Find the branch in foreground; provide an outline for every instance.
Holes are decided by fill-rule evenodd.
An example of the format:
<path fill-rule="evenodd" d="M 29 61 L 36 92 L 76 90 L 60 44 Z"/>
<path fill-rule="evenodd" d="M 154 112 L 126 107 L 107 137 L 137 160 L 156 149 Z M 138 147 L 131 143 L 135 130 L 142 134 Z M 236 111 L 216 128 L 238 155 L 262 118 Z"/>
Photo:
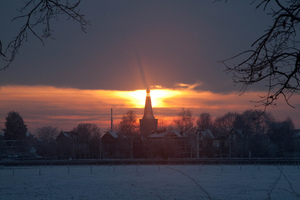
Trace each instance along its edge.
<path fill-rule="evenodd" d="M 2 45 L 0 40 L 0 56 L 5 63 L 3 67 L 0 66 L 0 70 L 6 70 L 14 60 L 20 49 L 22 45 L 27 39 L 29 34 L 32 34 L 41 41 L 44 46 L 44 39 L 48 38 L 48 37 L 52 38 L 51 19 L 58 19 L 58 15 L 66 15 L 68 20 L 72 20 L 80 24 L 81 30 L 86 33 L 86 26 L 90 24 L 90 22 L 86 20 L 84 15 L 80 13 L 79 7 L 81 0 L 71 4 L 69 0 L 60 1 L 62 0 L 41 0 L 37 1 L 35 0 L 31 0 L 22 7 L 20 11 L 21 15 L 17 16 L 11 20 L 13 21 L 21 19 L 25 19 L 25 24 L 21 27 L 19 32 L 17 36 L 15 36 L 13 40 L 9 42 L 5 50 L 6 51 L 2 51 Z M 38 34 L 37 29 L 39 25 L 42 26 L 43 34 Z"/>
<path fill-rule="evenodd" d="M 231 58 L 221 61 L 225 65 L 226 69 L 225 71 L 232 74 L 232 78 L 235 84 L 242 84 L 241 91 L 242 95 L 246 91 L 248 87 L 261 82 L 265 83 L 268 90 L 265 96 L 255 102 L 266 107 L 276 105 L 276 102 L 281 96 L 289 106 L 294 107 L 288 102 L 293 95 L 299 94 L 300 88 L 300 61 L 299 36 L 296 35 L 300 25 L 300 2 L 295 0 L 287 1 L 287 6 L 285 7 L 277 0 L 275 2 L 278 8 L 271 13 L 273 19 L 273 23 L 267 31 L 252 44 L 252 49 L 247 50 Z M 257 8 L 263 6 L 264 11 L 269 6 L 270 0 L 263 0 L 258 4 Z"/>

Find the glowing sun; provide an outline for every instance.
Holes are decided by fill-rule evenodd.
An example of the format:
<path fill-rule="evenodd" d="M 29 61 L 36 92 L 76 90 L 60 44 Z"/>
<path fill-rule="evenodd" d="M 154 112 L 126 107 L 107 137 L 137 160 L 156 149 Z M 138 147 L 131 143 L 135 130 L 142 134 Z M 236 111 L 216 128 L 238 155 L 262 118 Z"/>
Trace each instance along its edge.
<path fill-rule="evenodd" d="M 155 90 L 151 90 L 150 93 L 152 103 L 152 107 L 168 107 L 166 104 L 166 102 L 164 100 L 171 97 L 172 96 L 177 95 L 174 93 L 176 93 L 175 91 L 166 89 L 153 89 Z M 136 107 L 141 108 L 143 108 L 145 105 L 146 94 L 146 90 L 137 90 L 130 92 L 129 96 L 130 95 L 134 100 L 133 100 Z"/>

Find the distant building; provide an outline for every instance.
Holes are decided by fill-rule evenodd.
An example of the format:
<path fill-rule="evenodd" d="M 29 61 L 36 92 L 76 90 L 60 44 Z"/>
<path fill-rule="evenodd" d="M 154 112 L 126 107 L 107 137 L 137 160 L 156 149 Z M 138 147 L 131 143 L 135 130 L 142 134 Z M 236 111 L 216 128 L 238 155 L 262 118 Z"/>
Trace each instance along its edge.
<path fill-rule="evenodd" d="M 129 137 L 121 132 L 116 132 L 108 131 L 102 136 L 101 141 L 101 158 L 115 158 L 120 159 L 129 158 L 131 157 L 130 153 L 130 149 L 132 145 L 133 156 L 132 154 L 133 158 L 141 158 L 144 156 L 143 153 L 143 147 L 142 145 L 143 143 L 141 139 L 140 135 L 136 135 L 133 137 Z"/>
<path fill-rule="evenodd" d="M 150 93 L 150 89 L 148 87 L 146 91 L 147 94 L 145 103 L 144 114 L 142 119 L 140 119 L 140 131 L 141 135 L 145 137 L 148 136 L 153 132 L 157 130 L 157 128 L 158 120 L 156 119 L 155 118 L 153 114 L 152 106 Z"/>
<path fill-rule="evenodd" d="M 122 158 L 126 157 L 127 152 L 124 151 L 125 148 L 123 144 L 122 146 L 122 136 L 120 132 L 116 132 L 108 131 L 102 136 L 101 141 L 101 157 L 104 158 Z"/>
<path fill-rule="evenodd" d="M 0 160 L 3 158 L 20 159 L 27 158 L 31 158 L 37 156 L 36 151 L 36 150 L 33 145 L 33 136 L 30 132 L 26 132 L 25 136 L 27 137 L 21 139 L 15 140 L 10 140 L 12 139 L 6 140 L 5 137 L 5 129 L 1 129 L 3 130 L 0 133 Z"/>
<path fill-rule="evenodd" d="M 59 158 L 67 158 L 67 159 L 71 158 L 75 158 L 75 147 L 74 142 L 75 142 L 73 133 L 71 132 L 69 132 L 61 131 L 59 135 L 57 136 L 56 140 L 58 144 L 59 150 Z"/>
<path fill-rule="evenodd" d="M 216 145 L 215 138 L 211 131 L 208 129 L 198 129 L 196 132 L 196 140 L 195 138 L 196 146 L 196 158 L 205 157 L 213 157 L 214 153 L 214 145 Z"/>
<path fill-rule="evenodd" d="M 78 139 L 78 135 L 74 132 L 73 131 L 69 132 L 61 131 L 59 135 L 57 136 L 56 140 L 58 144 L 59 148 L 59 157 L 61 158 L 65 158 L 70 159 L 68 158 L 78 159 L 82 159 L 91 158 L 90 146 L 89 141 L 82 141 Z"/>
<path fill-rule="evenodd" d="M 294 149 L 295 155 L 296 157 L 300 157 L 300 129 L 295 129 L 293 135 L 294 145 Z"/>
<path fill-rule="evenodd" d="M 172 158 L 181 158 L 188 157 L 189 155 L 188 141 L 186 136 L 182 131 L 172 130 L 168 131 L 164 130 L 165 131 L 157 131 L 149 135 L 145 143 L 146 144 L 145 146 L 148 158 L 161 158 L 165 159 Z"/>

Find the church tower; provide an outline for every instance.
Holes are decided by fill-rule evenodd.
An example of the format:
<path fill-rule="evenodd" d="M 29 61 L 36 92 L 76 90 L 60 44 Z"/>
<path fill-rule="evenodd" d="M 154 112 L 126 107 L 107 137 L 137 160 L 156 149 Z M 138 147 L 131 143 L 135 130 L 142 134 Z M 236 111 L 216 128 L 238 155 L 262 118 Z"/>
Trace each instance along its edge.
<path fill-rule="evenodd" d="M 150 89 L 148 87 L 146 91 L 147 94 L 145 102 L 144 114 L 142 119 L 140 119 L 140 131 L 141 135 L 146 136 L 150 135 L 152 132 L 157 130 L 157 126 L 158 120 L 156 119 L 155 118 L 153 114 L 152 106 L 150 93 Z"/>

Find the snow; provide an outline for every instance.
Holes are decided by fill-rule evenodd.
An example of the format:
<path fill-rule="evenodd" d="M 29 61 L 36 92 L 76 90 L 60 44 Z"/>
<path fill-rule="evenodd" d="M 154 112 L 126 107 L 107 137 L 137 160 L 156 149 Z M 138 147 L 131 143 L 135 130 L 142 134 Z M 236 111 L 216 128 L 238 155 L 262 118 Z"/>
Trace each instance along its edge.
<path fill-rule="evenodd" d="M 216 200 L 243 199 L 251 200 L 264 199 L 289 199 L 300 199 L 300 172 L 299 165 L 284 165 L 280 166 L 274 165 L 98 165 L 88 165 L 84 166 L 40 166 L 18 167 L 0 167 L 0 200 L 29 199 L 33 200 L 38 199 L 48 200 L 57 199 L 87 200 L 100 199 L 188 199 L 212 199 Z"/>

